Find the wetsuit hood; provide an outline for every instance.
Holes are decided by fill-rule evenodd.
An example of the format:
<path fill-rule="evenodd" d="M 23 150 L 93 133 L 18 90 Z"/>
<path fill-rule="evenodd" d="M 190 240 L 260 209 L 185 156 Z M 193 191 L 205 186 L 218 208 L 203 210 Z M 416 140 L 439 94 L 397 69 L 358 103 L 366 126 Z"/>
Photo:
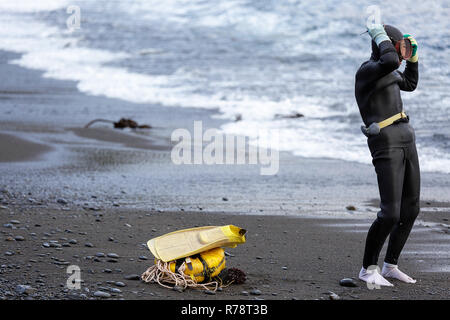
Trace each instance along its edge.
<path fill-rule="evenodd" d="M 391 41 L 393 41 L 393 45 L 395 45 L 394 41 L 395 42 L 400 40 L 403 39 L 403 35 L 401 31 L 395 27 L 390 25 L 384 25 L 384 28 L 389 38 L 391 38 Z M 372 51 L 371 60 L 379 60 L 380 56 L 379 48 L 378 47 L 374 41 L 372 39 Z"/>

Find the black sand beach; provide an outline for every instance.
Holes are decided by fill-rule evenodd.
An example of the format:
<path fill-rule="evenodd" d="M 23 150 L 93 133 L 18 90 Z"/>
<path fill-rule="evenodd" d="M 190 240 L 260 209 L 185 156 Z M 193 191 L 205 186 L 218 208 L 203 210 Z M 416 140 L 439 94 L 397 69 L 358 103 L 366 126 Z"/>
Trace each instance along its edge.
<path fill-rule="evenodd" d="M 15 54 L 0 51 L 0 74 L 4 74 L 0 87 L 0 99 L 2 114 L 0 121 L 0 214 L 1 220 L 0 263 L 1 299 L 97 299 L 95 291 L 107 291 L 111 299 L 330 299 L 330 290 L 344 299 L 450 299 L 449 258 L 450 179 L 448 174 L 426 173 L 422 175 L 422 210 L 401 258 L 401 267 L 419 281 L 413 286 L 394 281 L 395 287 L 371 291 L 359 280 L 357 288 L 344 288 L 339 285 L 340 278 L 357 277 L 360 268 L 366 232 L 376 214 L 378 193 L 375 173 L 370 165 L 327 159 L 312 159 L 296 157 L 286 153 L 280 153 L 280 172 L 274 176 L 260 176 L 258 165 L 189 165 L 175 166 L 170 159 L 170 133 L 176 128 L 191 128 L 192 124 L 185 119 L 203 120 L 206 127 L 219 127 L 221 121 L 210 117 L 215 111 L 175 108 L 170 113 L 162 106 L 144 105 L 155 111 L 152 119 L 136 117 L 137 121 L 151 124 L 155 129 L 137 131 L 113 129 L 104 123 L 88 129 L 83 128 L 88 121 L 109 115 L 94 113 L 96 105 L 110 106 L 113 111 L 108 117 L 115 121 L 126 115 L 115 112 L 124 109 L 129 102 L 85 95 L 78 92 L 75 83 L 42 78 L 40 72 L 27 70 L 7 63 Z M 233 255 L 227 258 L 227 266 L 243 269 L 249 278 L 245 284 L 226 288 L 214 295 L 207 295 L 200 291 L 187 290 L 181 293 L 127 278 L 131 275 L 139 275 L 153 263 L 153 257 L 144 245 L 148 239 L 175 230 L 194 226 L 234 224 L 248 230 L 247 243 L 226 251 Z M 65 288 L 68 264 L 81 267 L 82 290 L 71 291 Z M 70 115 L 58 114 L 60 104 L 74 105 Z M 32 112 L 39 109 L 54 114 L 52 122 Z M 17 291 L 17 285 L 28 285 L 33 288 L 28 295 Z M 118 259 L 105 258 L 101 254 L 117 253 Z M 250 294 L 254 288 L 260 290 L 259 296 Z M 43 244 L 52 242 L 59 244 L 48 248 Z M 354 206 L 356 210 L 347 210 L 346 206 Z"/>

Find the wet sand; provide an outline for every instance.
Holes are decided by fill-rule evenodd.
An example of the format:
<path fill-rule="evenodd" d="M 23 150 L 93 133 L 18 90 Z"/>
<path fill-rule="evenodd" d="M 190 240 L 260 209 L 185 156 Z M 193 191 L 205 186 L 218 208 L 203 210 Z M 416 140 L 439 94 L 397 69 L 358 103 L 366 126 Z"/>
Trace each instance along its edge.
<path fill-rule="evenodd" d="M 20 138 L 16 136 L 2 133 L 0 133 L 0 162 L 14 162 L 27 161 L 39 159 L 39 156 L 51 150 L 51 147 L 43 144 L 35 143 Z"/>
<path fill-rule="evenodd" d="M 358 228 L 352 220 L 317 219 L 278 217 L 237 216 L 206 213 L 137 211 L 118 208 L 101 211 L 46 210 L 35 208 L 2 210 L 2 223 L 7 223 L 14 219 L 13 228 L 2 228 L 1 255 L 1 283 L 0 296 L 9 299 L 92 299 L 94 293 L 99 290 L 109 293 L 112 299 L 275 299 L 329 299 L 330 291 L 345 299 L 449 299 L 449 272 L 424 272 L 417 261 L 426 258 L 420 254 L 406 254 L 401 262 L 403 269 L 419 281 L 412 286 L 394 280 L 395 287 L 369 290 L 362 281 L 356 280 L 358 288 L 347 288 L 339 285 L 339 280 L 348 277 L 357 277 L 360 267 L 365 232 L 347 232 Z M 239 268 L 247 274 L 247 282 L 242 285 L 232 285 L 213 295 L 207 295 L 202 291 L 189 289 L 181 293 L 137 280 L 126 280 L 131 275 L 139 275 L 153 264 L 152 254 L 144 245 L 149 238 L 182 228 L 205 225 L 220 225 L 233 224 L 248 229 L 247 242 L 234 249 L 225 249 L 230 255 L 226 261 L 227 266 Z M 82 283 L 81 290 L 68 290 L 65 286 L 68 276 L 66 269 L 70 265 L 80 266 Z M 404 251 L 413 251 L 425 243 L 432 244 L 430 235 L 425 241 L 423 231 L 414 232 Z M 31 286 L 37 290 L 28 296 L 15 293 L 18 284 Z M 120 258 L 114 259 L 103 256 L 109 253 L 116 253 Z M 428 258 L 426 264 L 439 262 L 439 258 Z M 46 248 L 44 244 L 53 242 L 59 246 Z M 255 289 L 260 290 L 260 295 L 247 294 Z M 439 230 L 427 231 L 439 236 Z M 117 293 L 110 288 L 120 289 Z"/>

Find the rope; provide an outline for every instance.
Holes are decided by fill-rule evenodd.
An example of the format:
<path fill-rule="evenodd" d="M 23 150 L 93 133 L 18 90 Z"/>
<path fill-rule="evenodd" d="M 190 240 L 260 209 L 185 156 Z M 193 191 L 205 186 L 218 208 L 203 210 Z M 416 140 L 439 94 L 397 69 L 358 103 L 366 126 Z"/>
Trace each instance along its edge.
<path fill-rule="evenodd" d="M 189 276 L 184 273 L 186 266 L 185 262 L 182 263 L 177 272 L 172 272 L 170 269 L 170 262 L 164 262 L 160 260 L 156 260 L 155 264 L 147 269 L 141 276 L 142 280 L 148 283 L 157 283 L 163 287 L 171 289 L 174 288 L 163 283 L 171 284 L 175 286 L 183 287 L 185 290 L 188 286 L 190 288 L 207 290 L 215 292 L 218 288 L 220 284 L 216 281 L 212 281 L 207 283 L 198 283 Z"/>

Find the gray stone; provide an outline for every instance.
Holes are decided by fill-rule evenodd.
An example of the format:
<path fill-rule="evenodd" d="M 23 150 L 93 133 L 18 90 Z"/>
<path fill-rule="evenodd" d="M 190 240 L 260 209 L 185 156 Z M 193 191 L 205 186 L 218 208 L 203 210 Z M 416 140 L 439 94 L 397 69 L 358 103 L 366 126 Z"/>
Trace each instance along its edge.
<path fill-rule="evenodd" d="M 115 284 L 113 285 L 120 287 L 124 287 L 127 285 L 125 283 L 118 281 L 113 283 Z"/>
<path fill-rule="evenodd" d="M 358 287 L 358 285 L 354 279 L 348 278 L 343 278 L 345 279 L 341 279 L 339 282 L 340 285 L 346 287 Z"/>
<path fill-rule="evenodd" d="M 129 274 L 131 275 L 126 275 L 125 274 L 124 279 L 129 280 L 140 280 L 140 276 L 136 274 Z"/>
<path fill-rule="evenodd" d="M 184 288 L 180 286 L 175 286 L 171 289 L 177 292 L 182 293 L 184 290 Z"/>
<path fill-rule="evenodd" d="M 57 203 L 65 205 L 68 204 L 67 200 L 63 199 L 64 198 L 59 198 L 58 200 L 57 198 Z"/>
<path fill-rule="evenodd" d="M 115 253 L 109 253 L 108 252 L 107 257 L 112 258 L 118 259 L 119 257 L 119 255 Z"/>
<path fill-rule="evenodd" d="M 252 289 L 250 292 L 251 295 L 261 295 L 261 291 L 257 289 Z"/>
<path fill-rule="evenodd" d="M 203 292 L 208 295 L 214 295 L 217 293 L 215 291 L 209 290 L 204 290 Z"/>
<path fill-rule="evenodd" d="M 17 285 L 15 291 L 19 294 L 24 294 L 28 295 L 33 294 L 36 290 L 36 289 L 28 285 Z"/>
<path fill-rule="evenodd" d="M 95 291 L 94 294 L 95 297 L 106 298 L 110 298 L 111 296 L 112 295 L 108 293 L 103 291 Z"/>

